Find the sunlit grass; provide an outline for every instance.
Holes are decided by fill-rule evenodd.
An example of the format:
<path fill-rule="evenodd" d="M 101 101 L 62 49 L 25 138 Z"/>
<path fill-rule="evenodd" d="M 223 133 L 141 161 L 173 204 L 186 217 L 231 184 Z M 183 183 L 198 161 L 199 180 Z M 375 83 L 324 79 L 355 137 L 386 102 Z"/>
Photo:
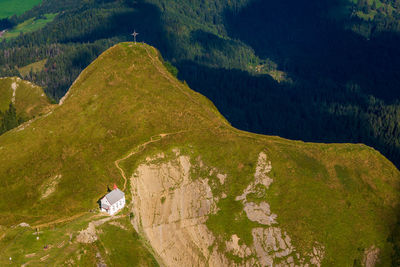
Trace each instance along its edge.
<path fill-rule="evenodd" d="M 24 77 L 28 75 L 29 75 L 30 72 L 36 73 L 41 71 L 44 69 L 46 62 L 47 64 L 47 59 L 43 59 L 45 60 L 38 61 L 28 65 L 21 67 L 18 69 L 21 75 Z"/>
<path fill-rule="evenodd" d="M 13 15 L 19 15 L 39 4 L 43 1 L 41 0 L 0 0 L 0 19 L 3 18 L 9 17 Z"/>
<path fill-rule="evenodd" d="M 55 13 L 53 14 L 46 14 L 45 13 L 44 18 L 35 19 L 37 18 L 32 18 L 25 21 L 10 29 L 4 34 L 2 38 L 5 38 L 6 40 L 17 37 L 22 34 L 32 32 L 40 29 L 44 27 L 45 25 L 53 20 L 57 14 Z"/>

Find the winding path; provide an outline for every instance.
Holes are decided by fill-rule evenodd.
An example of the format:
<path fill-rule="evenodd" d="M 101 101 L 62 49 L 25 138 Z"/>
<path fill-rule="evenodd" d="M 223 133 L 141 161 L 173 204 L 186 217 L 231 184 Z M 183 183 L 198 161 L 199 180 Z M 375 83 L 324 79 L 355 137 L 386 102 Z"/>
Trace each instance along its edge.
<path fill-rule="evenodd" d="M 116 167 L 120 172 L 123 179 L 124 179 L 124 183 L 122 191 L 125 191 L 127 183 L 127 179 L 126 175 L 124 171 L 119 165 L 120 162 L 125 160 L 129 158 L 137 153 L 142 151 L 147 145 L 161 140 L 165 137 L 172 135 L 179 134 L 185 132 L 187 132 L 187 130 L 181 130 L 181 131 L 169 133 L 162 133 L 151 137 L 150 140 L 137 146 L 134 150 L 124 157 L 115 161 L 114 163 Z"/>
<path fill-rule="evenodd" d="M 84 215 L 90 213 L 88 212 L 81 212 L 69 217 L 59 219 L 49 222 L 32 226 L 30 227 L 33 229 L 47 227 L 51 225 L 65 222 L 70 221 L 71 221 Z"/>
<path fill-rule="evenodd" d="M 149 144 L 160 141 L 165 137 L 189 131 L 190 130 L 181 130 L 181 131 L 169 133 L 161 133 L 157 135 L 152 136 L 150 140 L 137 146 L 134 150 L 127 155 L 120 159 L 117 159 L 114 163 L 116 167 L 119 171 L 121 175 L 124 180 L 123 191 L 127 190 L 126 189 L 127 183 L 127 178 L 125 173 L 123 169 L 119 165 L 121 161 L 123 161 L 140 152 Z M 152 56 L 148 48 L 149 47 L 144 46 L 147 54 L 156 68 L 162 75 L 164 77 L 173 84 L 173 86 L 184 94 L 194 103 L 202 107 L 202 104 L 192 97 L 187 91 L 182 88 L 182 84 L 177 80 L 169 73 L 156 62 L 160 60 Z M 260 136 L 254 136 L 254 134 L 249 133 L 233 128 L 227 121 L 223 120 L 219 120 L 218 116 L 211 110 L 207 108 L 204 110 L 211 115 L 211 120 L 218 122 L 217 124 L 221 125 L 221 123 L 229 127 L 239 135 L 258 140 Z M 65 218 L 58 219 L 53 221 L 32 226 L 30 227 L 33 229 L 47 227 L 51 225 L 65 222 L 73 220 L 82 216 L 90 212 L 81 212 L 72 216 Z M 28 125 L 35 120 L 44 116 L 42 116 L 33 119 L 19 126 L 16 130 L 23 130 L 27 124 Z M 62 102 L 67 98 L 69 91 L 60 102 L 62 106 Z M 154 47 L 151 48 L 155 51 L 157 50 Z M 78 77 L 76 80 L 80 79 Z M 91 216 L 93 217 L 97 215 Z"/>

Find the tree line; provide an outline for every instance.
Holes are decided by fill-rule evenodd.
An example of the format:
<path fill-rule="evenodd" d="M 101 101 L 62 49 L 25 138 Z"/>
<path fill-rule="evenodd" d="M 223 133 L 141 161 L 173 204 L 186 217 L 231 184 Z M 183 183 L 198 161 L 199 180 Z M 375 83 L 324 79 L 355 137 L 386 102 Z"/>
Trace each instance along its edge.
<path fill-rule="evenodd" d="M 294 139 L 331 142 L 362 142 L 377 148 L 399 166 L 399 106 L 398 102 L 400 81 L 398 73 L 400 67 L 398 30 L 391 21 L 397 19 L 398 10 L 396 1 L 382 1 L 387 7 L 370 6 L 371 12 L 376 8 L 374 19 L 364 20 L 351 14 L 365 9 L 365 1 L 360 1 L 347 9 L 350 15 L 342 19 L 332 19 L 332 11 L 344 2 L 322 0 L 317 3 L 306 1 L 252 1 L 246 0 L 224 1 L 181 0 L 177 1 L 153 0 L 141 1 L 119 0 L 102 0 L 78 1 L 44 0 L 42 4 L 20 16 L 8 19 L 13 24 L 48 13 L 59 13 L 53 21 L 40 30 L 22 35 L 10 41 L 3 40 L 0 44 L 0 76 L 19 75 L 17 68 L 47 58 L 47 63 L 42 71 L 28 74 L 25 78 L 41 86 L 51 98 L 60 99 L 82 70 L 102 52 L 116 43 L 130 39 L 129 33 L 134 29 L 140 32 L 139 40 L 143 40 L 159 49 L 165 59 L 177 67 L 180 79 L 187 81 L 190 86 L 208 96 L 234 125 L 242 129 L 267 134 L 274 134 Z M 286 82 L 276 82 L 265 74 L 275 70 L 281 71 L 291 78 Z M 361 30 L 368 26 L 375 30 L 366 37 Z"/>
<path fill-rule="evenodd" d="M 18 116 L 15 108 L 13 104 L 11 102 L 8 109 L 4 111 L 5 112 L 0 111 L 0 135 L 16 127 L 25 121 L 22 118 Z"/>

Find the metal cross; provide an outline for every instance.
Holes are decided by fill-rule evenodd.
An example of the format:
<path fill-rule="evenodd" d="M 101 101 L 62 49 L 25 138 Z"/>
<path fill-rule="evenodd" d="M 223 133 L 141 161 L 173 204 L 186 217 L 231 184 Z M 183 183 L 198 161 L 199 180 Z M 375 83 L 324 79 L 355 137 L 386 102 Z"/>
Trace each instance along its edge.
<path fill-rule="evenodd" d="M 134 30 L 135 31 L 131 34 L 134 38 L 134 41 L 136 45 L 136 36 L 140 34 L 138 33 Z"/>

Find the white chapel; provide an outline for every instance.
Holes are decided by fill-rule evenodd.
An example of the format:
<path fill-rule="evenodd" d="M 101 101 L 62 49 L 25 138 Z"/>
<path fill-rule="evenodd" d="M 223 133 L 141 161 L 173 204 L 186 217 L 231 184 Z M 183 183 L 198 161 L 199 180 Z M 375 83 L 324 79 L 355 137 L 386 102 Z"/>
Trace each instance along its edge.
<path fill-rule="evenodd" d="M 120 210 L 125 206 L 125 195 L 114 183 L 114 187 L 113 190 L 106 195 L 101 199 L 101 203 L 100 208 L 102 212 L 106 212 L 110 215 L 112 215 L 116 213 Z"/>

